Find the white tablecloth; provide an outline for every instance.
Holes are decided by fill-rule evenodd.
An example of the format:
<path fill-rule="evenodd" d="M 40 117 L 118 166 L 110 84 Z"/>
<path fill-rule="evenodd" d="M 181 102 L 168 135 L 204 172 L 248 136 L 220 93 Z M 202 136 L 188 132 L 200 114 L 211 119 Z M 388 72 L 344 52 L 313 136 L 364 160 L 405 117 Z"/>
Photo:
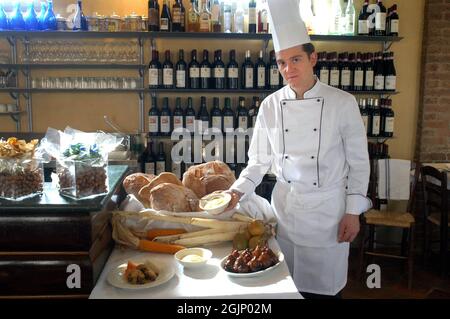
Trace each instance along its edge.
<path fill-rule="evenodd" d="M 177 263 L 172 255 L 141 252 L 129 249 L 122 250 L 115 247 L 105 266 L 91 294 L 89 299 L 153 299 L 226 298 L 271 299 L 302 299 L 291 277 L 285 262 L 262 276 L 249 278 L 237 278 L 228 276 L 220 267 L 220 260 L 231 252 L 231 244 L 224 244 L 219 246 L 208 247 L 214 253 L 207 265 L 199 269 L 185 269 Z M 122 289 L 111 286 L 106 279 L 109 272 L 117 266 L 130 259 L 143 257 L 148 258 L 156 263 L 161 262 L 172 262 L 176 268 L 176 274 L 171 280 L 159 286 L 141 290 L 134 290 Z M 275 250 L 279 249 L 278 243 L 272 239 L 270 245 Z"/>

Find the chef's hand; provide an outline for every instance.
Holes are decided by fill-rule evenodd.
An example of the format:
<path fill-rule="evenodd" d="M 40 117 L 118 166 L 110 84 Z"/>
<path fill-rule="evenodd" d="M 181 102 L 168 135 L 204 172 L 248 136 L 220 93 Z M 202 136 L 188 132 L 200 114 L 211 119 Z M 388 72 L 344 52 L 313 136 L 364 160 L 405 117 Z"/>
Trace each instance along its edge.
<path fill-rule="evenodd" d="M 227 193 L 231 195 L 231 200 L 228 206 L 225 211 L 226 212 L 231 210 L 235 208 L 237 204 L 240 200 L 243 195 L 243 194 L 237 191 L 233 190 L 227 190 L 222 193 Z"/>
<path fill-rule="evenodd" d="M 356 237 L 359 232 L 360 228 L 359 217 L 358 215 L 346 214 L 345 214 L 340 223 L 339 227 L 338 238 L 338 242 L 342 243 L 343 242 L 347 242 L 351 243 Z"/>

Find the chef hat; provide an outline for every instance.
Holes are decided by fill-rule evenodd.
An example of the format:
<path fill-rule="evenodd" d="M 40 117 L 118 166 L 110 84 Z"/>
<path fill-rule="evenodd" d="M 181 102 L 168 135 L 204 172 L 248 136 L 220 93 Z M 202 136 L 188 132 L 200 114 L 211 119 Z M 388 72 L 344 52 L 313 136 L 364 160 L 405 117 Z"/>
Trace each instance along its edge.
<path fill-rule="evenodd" d="M 275 51 L 277 52 L 296 46 L 311 42 L 305 25 L 300 15 L 299 8 L 299 0 L 268 0 L 269 14 L 269 21 L 271 28 L 274 47 Z"/>

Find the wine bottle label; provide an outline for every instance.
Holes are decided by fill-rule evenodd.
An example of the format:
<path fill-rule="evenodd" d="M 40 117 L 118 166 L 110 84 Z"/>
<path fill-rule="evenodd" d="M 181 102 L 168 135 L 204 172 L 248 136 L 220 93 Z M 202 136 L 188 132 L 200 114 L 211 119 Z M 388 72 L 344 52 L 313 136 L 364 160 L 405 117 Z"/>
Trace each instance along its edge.
<path fill-rule="evenodd" d="M 256 13 L 256 8 L 249 8 L 249 24 L 256 24 L 257 21 L 256 16 L 257 16 Z"/>
<path fill-rule="evenodd" d="M 234 67 L 232 68 L 228 68 L 228 77 L 231 78 L 238 78 L 238 68 L 234 68 Z"/>
<path fill-rule="evenodd" d="M 151 163 L 145 163 L 145 173 L 148 174 L 155 174 L 155 163 L 153 162 L 149 162 Z"/>
<path fill-rule="evenodd" d="M 186 86 L 186 80 L 185 82 L 186 76 L 186 72 L 183 70 L 177 70 L 176 73 L 176 87 L 179 88 L 185 88 Z"/>
<path fill-rule="evenodd" d="M 375 75 L 375 79 L 374 86 L 375 90 L 384 90 L 384 81 L 385 79 L 383 75 L 377 75 L 376 77 Z"/>
<path fill-rule="evenodd" d="M 265 67 L 258 67 L 257 72 L 258 77 L 257 78 L 257 86 L 260 87 L 265 87 L 266 83 L 265 78 L 265 74 L 266 70 Z"/>
<path fill-rule="evenodd" d="M 231 116 L 224 116 L 224 130 L 226 131 L 233 130 L 234 128 L 234 118 Z"/>
<path fill-rule="evenodd" d="M 160 30 L 163 31 L 169 31 L 169 19 L 167 18 L 161 18 L 160 21 Z"/>
<path fill-rule="evenodd" d="M 375 28 L 376 30 L 385 31 L 386 29 L 386 13 L 378 12 L 377 12 L 375 16 Z"/>
<path fill-rule="evenodd" d="M 207 131 L 209 127 L 209 121 L 207 121 L 203 120 L 201 125 L 202 130 L 201 132 L 205 133 L 206 129 Z"/>
<path fill-rule="evenodd" d="M 358 33 L 361 35 L 368 35 L 369 31 L 368 26 L 368 20 L 359 20 L 358 23 Z"/>
<path fill-rule="evenodd" d="M 200 77 L 203 78 L 210 78 L 211 76 L 211 69 L 207 67 L 203 67 L 201 68 Z"/>
<path fill-rule="evenodd" d="M 331 70 L 330 73 L 330 86 L 339 86 L 339 78 L 340 74 L 339 70 Z"/>
<path fill-rule="evenodd" d="M 159 84 L 159 70 L 154 68 L 150 68 L 152 69 L 149 69 L 149 85 L 154 86 L 158 86 Z"/>
<path fill-rule="evenodd" d="M 156 164 L 156 175 L 158 175 L 166 171 L 165 162 L 166 161 L 157 161 Z"/>
<path fill-rule="evenodd" d="M 362 87 L 364 83 L 364 71 L 360 70 L 356 70 L 354 74 L 354 86 L 357 87 Z"/>
<path fill-rule="evenodd" d="M 378 136 L 380 133 L 380 116 L 373 116 L 372 129 L 372 135 L 374 136 Z"/>
<path fill-rule="evenodd" d="M 148 117 L 149 121 L 149 132 L 152 133 L 158 133 L 159 129 L 159 125 L 158 120 L 159 120 L 158 116 L 150 116 Z"/>
<path fill-rule="evenodd" d="M 362 117 L 365 129 L 366 134 L 368 131 L 368 117 L 369 116 L 366 115 L 362 116 Z"/>
<path fill-rule="evenodd" d="M 238 118 L 238 122 L 239 128 L 246 130 L 248 129 L 248 118 L 245 116 L 239 116 Z"/>
<path fill-rule="evenodd" d="M 396 76 L 392 76 L 386 76 L 385 79 L 385 88 L 386 90 L 390 90 L 395 91 L 396 89 Z"/>
<path fill-rule="evenodd" d="M 366 88 L 373 88 L 374 84 L 374 71 L 370 70 L 368 71 L 366 71 L 365 84 Z"/>
<path fill-rule="evenodd" d="M 183 116 L 175 116 L 173 117 L 174 125 L 174 129 L 181 128 L 183 128 Z"/>
<path fill-rule="evenodd" d="M 188 16 L 188 20 L 190 24 L 196 24 L 197 22 L 198 17 L 196 11 L 193 10 L 189 12 Z"/>
<path fill-rule="evenodd" d="M 215 128 L 219 129 L 220 131 L 222 128 L 222 117 L 218 116 L 214 116 L 213 118 L 212 116 L 212 127 Z"/>
<path fill-rule="evenodd" d="M 390 32 L 393 33 L 399 33 L 399 20 L 395 19 L 397 20 L 391 20 L 390 23 Z"/>
<path fill-rule="evenodd" d="M 245 68 L 245 88 L 253 88 L 253 68 Z"/>
<path fill-rule="evenodd" d="M 393 133 L 394 131 L 394 117 L 386 117 L 385 120 L 385 132 L 388 133 Z"/>
<path fill-rule="evenodd" d="M 350 86 L 351 73 L 350 70 L 342 70 L 342 74 L 341 85 L 344 86 Z"/>
<path fill-rule="evenodd" d="M 270 85 L 278 86 L 280 83 L 280 77 L 278 69 L 270 69 Z"/>
<path fill-rule="evenodd" d="M 189 71 L 189 74 L 190 78 L 199 78 L 200 76 L 200 69 L 196 67 L 191 67 Z"/>
<path fill-rule="evenodd" d="M 204 17 L 200 17 L 200 31 L 203 32 L 209 32 L 210 30 L 210 21 L 208 16 Z"/>
<path fill-rule="evenodd" d="M 181 19 L 182 15 L 181 8 L 173 8 L 172 13 L 173 11 L 173 23 L 176 23 L 181 24 Z"/>
<path fill-rule="evenodd" d="M 219 68 L 214 68 L 214 78 L 225 78 L 225 69 L 221 67 Z"/>
<path fill-rule="evenodd" d="M 195 131 L 195 116 L 186 116 L 186 128 L 189 132 L 190 133 L 194 133 Z"/>
<path fill-rule="evenodd" d="M 164 133 L 170 133 L 170 116 L 161 116 L 161 132 Z"/>
<path fill-rule="evenodd" d="M 178 163 L 172 162 L 172 173 L 179 179 L 183 178 L 182 177 L 181 170 L 181 163 Z"/>
<path fill-rule="evenodd" d="M 329 79 L 330 71 L 327 69 L 321 69 L 320 71 L 319 78 L 320 82 L 321 82 L 325 84 L 329 85 Z"/>
<path fill-rule="evenodd" d="M 150 8 L 149 11 L 149 25 L 154 26 L 159 26 L 159 17 L 158 10 L 155 9 L 157 8 Z"/>
<path fill-rule="evenodd" d="M 169 68 L 165 68 L 167 69 L 163 69 L 163 85 L 173 85 L 173 69 Z"/>

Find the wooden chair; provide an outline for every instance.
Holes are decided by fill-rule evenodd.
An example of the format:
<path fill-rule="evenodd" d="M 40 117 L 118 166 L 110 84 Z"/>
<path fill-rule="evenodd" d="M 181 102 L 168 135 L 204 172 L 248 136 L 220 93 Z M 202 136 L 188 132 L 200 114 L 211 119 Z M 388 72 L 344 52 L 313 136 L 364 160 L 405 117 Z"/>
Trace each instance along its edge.
<path fill-rule="evenodd" d="M 365 266 L 365 256 L 376 257 L 380 257 L 393 258 L 407 261 L 408 275 L 408 288 L 412 289 L 414 258 L 414 243 L 415 217 L 411 214 L 415 196 L 415 189 L 419 175 L 419 166 L 417 163 L 413 181 L 410 188 L 410 195 L 407 204 L 406 211 L 395 211 L 388 209 L 383 211 L 372 209 L 365 213 L 361 219 L 361 241 L 359 257 L 360 259 L 359 275 L 362 276 Z M 400 255 L 379 251 L 375 251 L 375 233 L 377 227 L 393 227 L 402 229 L 402 238 Z M 366 239 L 366 227 L 369 227 L 369 233 Z M 366 243 L 369 244 L 366 250 Z"/>
<path fill-rule="evenodd" d="M 450 224 L 449 221 L 449 217 L 448 196 L 449 192 L 447 189 L 447 172 L 441 172 L 436 168 L 429 166 L 423 166 L 421 169 L 422 189 L 424 202 L 424 221 L 423 225 L 424 241 L 424 262 L 429 254 L 431 244 L 435 242 L 439 242 L 440 246 L 439 252 L 441 261 L 441 275 L 446 275 L 447 269 L 448 237 Z M 429 225 L 439 229 L 439 240 L 436 241 L 430 240 L 431 234 Z"/>

